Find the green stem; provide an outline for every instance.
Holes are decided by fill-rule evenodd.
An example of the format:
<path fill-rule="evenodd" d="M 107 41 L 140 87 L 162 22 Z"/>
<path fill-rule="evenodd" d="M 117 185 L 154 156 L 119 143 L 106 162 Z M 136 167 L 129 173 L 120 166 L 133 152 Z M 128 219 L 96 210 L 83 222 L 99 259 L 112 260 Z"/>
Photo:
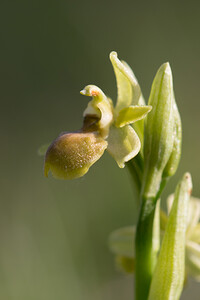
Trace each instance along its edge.
<path fill-rule="evenodd" d="M 141 196 L 141 204 L 139 216 L 136 230 L 135 247 L 135 255 L 136 259 L 135 272 L 135 290 L 136 300 L 147 300 L 152 277 L 156 263 L 157 259 L 157 253 L 158 251 L 157 246 L 155 249 L 153 242 L 155 237 L 154 236 L 156 233 L 154 226 L 154 220 L 156 205 L 159 198 L 168 180 L 167 178 L 163 178 L 161 182 L 160 187 L 155 197 L 149 197 Z"/>
<path fill-rule="evenodd" d="M 129 170 L 133 180 L 136 185 L 138 193 L 142 195 L 140 201 L 140 210 L 139 217 L 136 230 L 135 249 L 135 255 L 136 259 L 135 266 L 135 290 L 136 300 L 147 300 L 151 281 L 155 266 L 157 261 L 158 245 L 154 245 L 156 238 L 154 235 L 159 234 L 155 228 L 154 224 L 154 219 L 157 200 L 159 199 L 162 192 L 168 180 L 166 177 L 161 179 L 159 174 L 157 174 L 158 178 L 154 179 L 151 185 L 144 184 L 148 182 L 146 178 L 145 183 L 143 174 L 144 172 L 144 163 L 143 158 L 140 153 L 137 156 L 126 164 Z M 155 197 L 151 197 L 147 196 L 152 189 L 156 195 Z M 160 183 L 159 188 L 156 182 Z M 159 214 L 157 217 L 159 218 Z"/>
<path fill-rule="evenodd" d="M 151 280 L 155 265 L 156 261 L 156 257 L 155 252 L 153 248 L 153 224 L 155 211 L 156 203 L 155 199 L 145 199 L 143 198 L 141 202 L 141 207 L 136 231 L 135 248 L 136 253 L 135 278 L 135 288 L 136 300 L 147 300 L 148 296 Z"/>

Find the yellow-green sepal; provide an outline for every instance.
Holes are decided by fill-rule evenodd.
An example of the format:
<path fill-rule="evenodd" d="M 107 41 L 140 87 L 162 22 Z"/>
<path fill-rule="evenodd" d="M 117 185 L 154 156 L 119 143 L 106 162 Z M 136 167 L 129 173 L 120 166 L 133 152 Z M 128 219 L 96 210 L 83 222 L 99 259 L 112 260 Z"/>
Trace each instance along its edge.
<path fill-rule="evenodd" d="M 108 145 L 107 150 L 109 153 L 115 160 L 120 168 L 123 168 L 125 165 L 125 163 L 137 155 L 140 150 L 141 144 L 138 136 L 135 131 L 130 125 L 126 125 L 125 127 L 119 128 L 112 126 L 110 128 L 109 135 L 107 141 L 108 141 Z"/>
<path fill-rule="evenodd" d="M 128 64 L 124 62 L 119 60 L 116 52 L 111 52 L 110 55 L 110 59 L 113 66 L 116 78 L 118 91 L 118 96 L 115 110 L 118 112 L 122 109 L 131 105 L 137 105 L 140 97 L 141 93 L 140 87 L 131 69 L 128 65 Z"/>
<path fill-rule="evenodd" d="M 128 106 L 130 107 L 126 107 L 119 111 L 115 121 L 115 125 L 118 127 L 122 127 L 126 125 L 131 124 L 137 121 L 144 119 L 149 112 L 151 111 L 152 107 L 153 106 Z"/>

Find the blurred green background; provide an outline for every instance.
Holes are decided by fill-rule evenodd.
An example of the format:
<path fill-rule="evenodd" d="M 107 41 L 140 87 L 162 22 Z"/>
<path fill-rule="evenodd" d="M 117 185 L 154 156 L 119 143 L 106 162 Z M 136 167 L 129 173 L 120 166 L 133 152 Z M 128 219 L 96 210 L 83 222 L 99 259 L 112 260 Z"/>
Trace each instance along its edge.
<path fill-rule="evenodd" d="M 73 181 L 57 181 L 51 178 L 47 179 L 43 177 L 43 159 L 37 156 L 37 149 L 41 144 L 51 141 L 62 131 L 73 131 L 79 129 L 82 123 L 82 113 L 89 99 L 80 95 L 79 91 L 87 84 L 96 84 L 115 100 L 116 96 L 116 87 L 114 74 L 108 58 L 110 51 L 115 50 L 133 69 L 141 85 L 145 98 L 148 99 L 152 81 L 158 67 L 164 62 L 169 61 L 173 71 L 175 92 L 183 123 L 183 153 L 180 168 L 164 194 L 172 193 L 176 183 L 185 171 L 190 171 L 193 177 L 194 195 L 200 197 L 199 170 L 200 160 L 199 119 L 200 103 L 199 95 L 200 45 L 200 3 L 196 1 L 112 1 L 22 0 L 8 1 L 2 0 L 1 5 L 1 84 L 1 145 L 0 149 L 1 165 L 0 232 L 0 300 L 67 300 L 133 299 L 132 277 L 125 277 L 116 271 L 112 257 L 107 246 L 107 238 L 110 232 L 121 226 L 133 224 L 136 220 L 136 208 L 133 189 L 130 183 L 128 172 L 118 168 L 115 162 L 106 153 L 84 178 Z M 200 285 L 189 281 L 181 299 L 199 299 Z"/>

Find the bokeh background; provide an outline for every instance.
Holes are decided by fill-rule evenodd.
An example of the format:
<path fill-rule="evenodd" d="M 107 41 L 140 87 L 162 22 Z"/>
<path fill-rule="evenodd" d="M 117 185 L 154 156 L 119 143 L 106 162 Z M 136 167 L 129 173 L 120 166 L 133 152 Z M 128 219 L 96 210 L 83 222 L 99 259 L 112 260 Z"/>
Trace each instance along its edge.
<path fill-rule="evenodd" d="M 116 86 L 114 74 L 108 58 L 110 51 L 115 50 L 133 69 L 141 85 L 145 98 L 148 99 L 152 81 L 158 67 L 164 62 L 169 61 L 173 71 L 175 92 L 183 123 L 183 153 L 179 170 L 165 191 L 165 196 L 173 191 L 176 183 L 185 171 L 190 171 L 193 177 L 194 195 L 200 196 L 199 172 L 200 158 L 200 117 L 199 75 L 200 65 L 200 3 L 196 1 L 115 1 L 23 0 L 2 0 L 1 5 L 1 84 L 1 98 L 0 120 L 1 144 L 0 148 L 1 166 L 0 231 L 0 300 L 67 300 L 133 299 L 133 278 L 124 276 L 117 271 L 107 245 L 107 237 L 115 228 L 136 223 L 135 194 L 127 171 L 119 169 L 114 161 L 106 154 L 93 166 L 84 178 L 72 181 L 57 181 L 51 178 L 47 179 L 43 177 L 43 159 L 37 155 L 37 149 L 44 143 L 51 142 L 61 131 L 73 131 L 79 129 L 82 123 L 82 113 L 89 99 L 80 95 L 79 91 L 87 84 L 96 84 L 115 100 L 116 96 Z M 200 285 L 190 280 L 181 299 L 199 299 Z"/>

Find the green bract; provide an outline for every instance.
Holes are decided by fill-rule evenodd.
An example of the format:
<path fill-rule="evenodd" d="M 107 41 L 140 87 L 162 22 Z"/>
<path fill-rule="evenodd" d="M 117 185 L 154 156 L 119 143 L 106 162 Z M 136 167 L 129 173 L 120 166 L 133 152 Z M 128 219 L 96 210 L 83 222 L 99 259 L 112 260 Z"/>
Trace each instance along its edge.
<path fill-rule="evenodd" d="M 175 102 L 171 69 L 169 63 L 165 63 L 160 68 L 157 73 L 153 82 L 148 104 L 153 106 L 152 111 L 147 118 L 145 130 L 144 151 L 145 175 L 144 194 L 145 197 L 155 197 L 159 191 L 161 182 L 163 178 L 166 178 L 174 174 L 178 166 L 181 149 L 181 123 L 177 107 Z"/>
<path fill-rule="evenodd" d="M 102 156 L 105 148 L 115 160 L 120 168 L 124 167 L 126 162 L 130 160 L 137 155 L 140 150 L 141 146 L 140 140 L 136 132 L 131 125 L 137 121 L 142 120 L 148 113 L 151 109 L 151 106 L 140 105 L 139 101 L 141 96 L 140 87 L 131 69 L 126 63 L 119 60 L 116 53 L 112 51 L 110 58 L 116 75 L 118 90 L 118 99 L 115 107 L 110 99 L 105 95 L 101 89 L 94 85 L 87 85 L 80 93 L 86 96 L 91 96 L 92 98 L 83 114 L 84 120 L 82 129 L 77 133 L 70 133 L 62 135 L 53 142 L 48 149 L 45 158 L 45 174 L 47 177 L 50 170 L 54 177 L 62 179 L 71 179 L 83 176 L 94 163 Z"/>
<path fill-rule="evenodd" d="M 182 291 L 184 281 L 185 273 L 185 239 L 187 223 L 187 216 L 189 200 L 192 188 L 192 184 L 190 174 L 186 173 L 181 181 L 178 185 L 174 196 L 174 200 L 167 224 L 159 255 L 158 260 L 152 280 L 149 296 L 148 300 L 167 300 L 169 299 L 178 300 Z"/>

